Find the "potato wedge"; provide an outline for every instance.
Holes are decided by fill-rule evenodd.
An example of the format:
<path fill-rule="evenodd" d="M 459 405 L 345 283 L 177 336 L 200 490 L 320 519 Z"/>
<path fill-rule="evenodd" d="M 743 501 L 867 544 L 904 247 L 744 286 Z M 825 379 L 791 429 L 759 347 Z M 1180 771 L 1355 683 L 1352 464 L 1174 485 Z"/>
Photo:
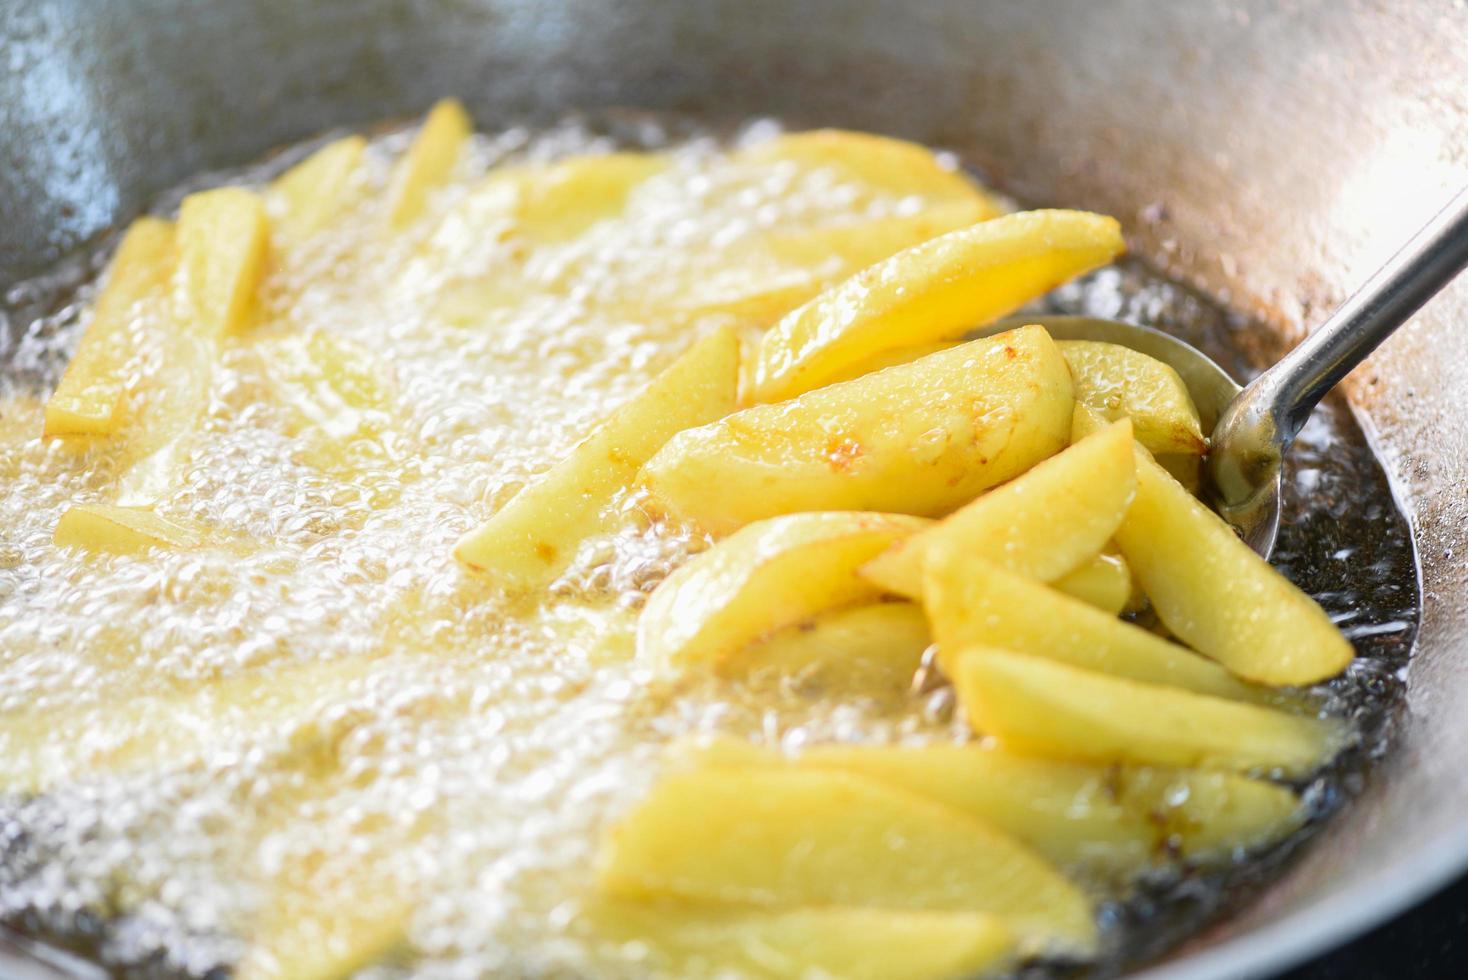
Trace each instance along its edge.
<path fill-rule="evenodd" d="M 956 654 L 955 688 L 974 729 L 997 738 L 1002 747 L 1016 752 L 1079 761 L 1219 769 L 1227 771 L 1277 773 L 1289 778 L 1305 776 L 1320 766 L 1342 746 L 1342 735 L 1336 723 L 1188 691 L 1085 670 L 1058 661 L 972 646 Z"/>
<path fill-rule="evenodd" d="M 430 192 L 445 181 L 452 172 L 473 129 L 472 121 L 461 103 L 454 99 L 444 99 L 434 105 L 425 118 L 419 131 L 404 157 L 397 164 L 389 192 L 389 224 L 395 230 L 401 230 L 414 222 L 424 212 Z"/>
<path fill-rule="evenodd" d="M 871 375 L 808 393 L 790 402 L 745 409 L 713 424 L 678 434 L 646 464 L 640 478 L 663 507 L 724 534 L 751 521 L 779 514 L 815 510 L 876 510 L 940 516 L 1060 450 L 1069 439 L 1072 407 L 1070 372 L 1043 328 L 1028 327 L 973 342 Z"/>
<path fill-rule="evenodd" d="M 937 524 L 897 544 L 862 568 L 862 575 L 888 591 L 921 600 L 925 557 L 941 547 L 993 562 L 1017 574 L 1042 581 L 1053 581 L 1087 563 L 1110 540 L 1131 502 L 1135 484 L 1131 422 L 1122 420 L 1041 462 L 1012 481 L 977 498 Z"/>
<path fill-rule="evenodd" d="M 133 555 L 142 554 L 151 549 L 191 550 L 203 545 L 203 537 L 194 531 L 166 520 L 147 510 L 98 504 L 73 506 L 61 515 L 53 534 L 54 544 L 64 547 L 78 547 L 91 551 Z"/>
<path fill-rule="evenodd" d="M 676 432 L 720 418 L 732 410 L 736 402 L 740 347 L 736 332 L 725 328 L 702 339 L 604 422 L 566 457 L 527 487 L 488 520 L 459 540 L 454 556 L 473 571 L 482 572 L 507 588 L 524 589 L 548 582 L 570 561 L 578 544 L 603 526 L 601 513 L 617 490 L 633 482 L 640 467 Z"/>
<path fill-rule="evenodd" d="M 1088 901 L 1080 891 L 1029 849 L 961 812 L 873 780 L 834 770 L 709 770 L 665 776 L 610 833 L 599 856 L 598 884 L 605 893 L 630 899 L 668 898 L 780 908 L 818 905 L 993 913 L 1019 936 L 1022 953 L 1089 954 L 1098 940 Z"/>
<path fill-rule="evenodd" d="M 925 567 L 924 601 L 939 650 L 938 663 L 951 679 L 962 651 L 973 646 L 1007 649 L 1130 680 L 1175 686 L 1192 692 L 1226 698 L 1254 700 L 1268 695 L 1238 680 L 1222 667 L 1135 625 L 1119 620 L 1083 602 L 959 551 L 940 549 L 928 557 Z"/>
<path fill-rule="evenodd" d="M 876 589 L 856 575 L 856 568 L 893 542 L 925 526 L 927 521 L 909 516 L 859 512 L 822 512 L 787 515 L 751 524 L 690 560 L 657 586 L 638 620 L 637 651 L 640 660 L 662 668 L 720 663 L 762 637 L 827 610 L 876 598 Z"/>
<path fill-rule="evenodd" d="M 1057 341 L 1071 368 L 1075 380 L 1077 401 L 1089 406 L 1110 422 L 1124 417 L 1132 419 L 1137 440 L 1153 452 L 1199 455 L 1208 448 L 1198 414 L 1183 380 L 1172 367 L 1161 361 L 1121 345 L 1092 341 Z"/>
<path fill-rule="evenodd" d="M 944 163 L 931 149 L 916 143 L 868 133 L 835 129 L 821 129 L 780 135 L 744 148 L 733 155 L 734 162 L 761 164 L 791 162 L 805 169 L 828 169 L 836 171 L 842 178 L 873 190 L 900 197 L 917 196 L 940 201 L 956 199 L 974 202 L 985 208 L 984 218 L 996 217 L 1004 212 L 1004 208 L 961 171 Z"/>
<path fill-rule="evenodd" d="M 1289 789 L 1234 774 L 1161 768 L 1100 766 L 1017 755 L 989 745 L 934 744 L 918 746 L 822 744 L 788 755 L 725 737 L 709 741 L 675 743 L 668 752 L 672 768 L 821 768 L 845 771 L 893 785 L 960 810 L 1022 841 L 1068 873 L 1113 883 L 1124 882 L 1176 855 L 1200 864 L 1277 841 L 1300 825 L 1305 809 Z"/>
<path fill-rule="evenodd" d="M 297 243 L 317 233 L 337 214 L 362 171 L 362 164 L 367 144 L 363 137 L 354 135 L 336 140 L 319 149 L 276 179 L 271 186 L 269 203 L 272 214 L 271 231 L 283 242 Z"/>
<path fill-rule="evenodd" d="M 918 605 L 903 602 L 883 602 L 828 611 L 784 628 L 718 664 L 716 669 L 724 677 L 754 679 L 765 676 L 796 678 L 828 695 L 878 694 L 897 695 L 907 692 L 930 640 L 926 617 Z"/>
<path fill-rule="evenodd" d="M 796 977 L 828 977 L 846 980 L 884 980 L 898 976 L 912 980 L 972 980 L 1010 965 L 1015 941 L 1009 929 L 995 916 L 971 912 L 865 908 L 813 907 L 774 911 L 672 902 L 635 902 L 604 900 L 594 903 L 584 917 L 586 926 L 600 937 L 619 944 L 637 942 L 648 945 L 665 975 L 689 978 L 733 976 L 779 980 Z"/>
<path fill-rule="evenodd" d="M 1353 648 L 1319 605 L 1244 544 L 1224 521 L 1195 498 L 1143 452 L 1137 452 L 1138 493 L 1115 538 L 1163 623 L 1182 640 L 1244 678 L 1272 686 L 1305 685 L 1336 675 L 1353 660 Z"/>
<path fill-rule="evenodd" d="M 140 304 L 165 302 L 175 260 L 175 235 L 173 223 L 145 216 L 132 222 L 110 264 L 107 281 L 93 307 L 91 318 L 57 388 L 46 402 L 43 433 L 46 438 L 105 435 L 116 432 L 121 420 L 121 406 L 132 349 L 129 328 Z"/>
<path fill-rule="evenodd" d="M 189 194 L 181 203 L 177 228 L 178 259 L 177 276 L 178 316 L 181 328 L 211 342 L 242 327 L 264 270 L 269 238 L 269 226 L 262 198 L 254 193 L 235 186 Z"/>
<path fill-rule="evenodd" d="M 1135 590 L 1132 576 L 1128 565 L 1120 555 L 1103 551 L 1085 563 L 1050 583 L 1054 589 L 1088 604 L 1110 615 L 1119 615 L 1134 602 Z"/>
<path fill-rule="evenodd" d="M 1118 223 L 1110 217 L 1074 211 L 1034 211 L 1007 215 L 932 239 L 873 265 L 788 314 L 765 335 L 760 346 L 755 374 L 755 398 L 766 403 L 786 399 L 833 381 L 853 365 L 884 350 L 955 338 L 1016 308 L 1066 280 L 1109 262 L 1124 249 Z"/>
<path fill-rule="evenodd" d="M 574 157 L 557 162 L 523 184 L 517 212 L 518 226 L 523 233 L 541 242 L 558 242 L 574 238 L 592 225 L 620 213 L 634 187 L 669 166 L 669 157 L 660 154 L 621 152 Z"/>
<path fill-rule="evenodd" d="M 368 665 L 360 660 L 307 664 L 241 674 L 189 692 L 167 695 L 122 698 L 83 708 L 27 711 L 0 716 L 0 787 L 11 792 L 35 793 L 94 772 L 128 772 L 160 767 L 199 757 L 214 748 L 244 744 L 259 738 L 302 731 L 317 723 L 323 707 L 352 697 Z M 68 737 L 56 738 L 56 732 L 68 732 Z"/>

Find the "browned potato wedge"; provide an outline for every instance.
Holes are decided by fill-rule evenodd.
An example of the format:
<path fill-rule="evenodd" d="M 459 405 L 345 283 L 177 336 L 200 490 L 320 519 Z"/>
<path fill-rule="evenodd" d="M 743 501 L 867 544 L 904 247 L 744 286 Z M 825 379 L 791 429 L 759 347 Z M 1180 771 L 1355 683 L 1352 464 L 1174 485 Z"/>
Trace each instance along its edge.
<path fill-rule="evenodd" d="M 1287 777 L 1301 777 L 1317 769 L 1343 745 L 1338 725 L 1319 719 L 1085 670 L 1052 660 L 973 646 L 958 654 L 954 679 L 959 698 L 975 730 L 994 736 L 1004 748 L 1023 753 L 1089 762 L 1192 767 L 1230 771 L 1278 773 Z"/>
<path fill-rule="evenodd" d="M 1137 495 L 1115 538 L 1163 623 L 1181 640 L 1245 678 L 1268 685 L 1305 685 L 1336 675 L 1352 661 L 1353 649 L 1320 606 L 1245 545 L 1225 522 L 1194 497 L 1141 450 L 1137 453 Z"/>
<path fill-rule="evenodd" d="M 819 512 L 787 515 L 751 524 L 690 560 L 658 586 L 638 619 L 638 658 L 662 668 L 719 663 L 764 636 L 826 610 L 876 598 L 876 589 L 856 575 L 856 568 L 891 543 L 927 525 L 921 518 L 865 512 Z"/>
<path fill-rule="evenodd" d="M 640 466 L 677 432 L 719 418 L 733 409 L 737 395 L 739 344 L 737 334 L 727 328 L 705 337 L 618 410 L 561 461 L 519 493 L 486 522 L 459 539 L 454 557 L 474 571 L 485 573 L 507 588 L 524 589 L 548 582 L 572 559 L 577 545 L 602 527 L 602 511 L 617 491 L 633 481 Z"/>
<path fill-rule="evenodd" d="M 788 314 L 763 337 L 755 373 L 755 398 L 763 402 L 780 401 L 827 384 L 860 362 L 884 350 L 955 338 L 1012 310 L 1074 276 L 1107 263 L 1124 249 L 1119 226 L 1113 218 L 1075 211 L 1032 211 L 1003 216 L 932 239 L 875 264 Z"/>
<path fill-rule="evenodd" d="M 631 899 L 667 898 L 785 908 L 815 905 L 977 912 L 997 915 L 1018 935 L 1022 953 L 1089 955 L 1098 941 L 1089 902 L 1079 890 L 1027 848 L 964 813 L 873 780 L 834 770 L 711 769 L 667 776 L 611 831 L 600 854 L 598 884 L 608 894 Z"/>
<path fill-rule="evenodd" d="M 945 513 L 1062 449 L 1070 436 L 1072 405 L 1070 373 L 1056 347 L 1041 327 L 1027 327 L 947 350 L 898 367 L 808 393 L 789 402 L 747 408 L 713 424 L 678 434 L 646 464 L 640 478 L 663 506 L 720 534 L 776 514 L 818 510 L 873 510 L 929 515 Z"/>
<path fill-rule="evenodd" d="M 1007 649 L 1137 681 L 1176 686 L 1193 692 L 1227 698 L 1257 699 L 1263 695 L 1216 664 L 1135 625 L 1122 621 L 1079 600 L 960 552 L 940 550 L 927 558 L 924 597 L 944 672 L 953 677 L 957 657 L 968 647 L 979 646 Z"/>
<path fill-rule="evenodd" d="M 668 975 L 688 978 L 726 976 L 780 980 L 795 977 L 828 977 L 846 980 L 885 980 L 898 976 L 912 980 L 973 980 L 1007 967 L 1013 959 L 1014 938 L 1001 919 L 984 913 L 870 908 L 810 907 L 778 911 L 694 904 L 674 901 L 644 902 L 605 900 L 592 904 L 584 923 L 599 936 L 617 943 L 645 942 Z"/>
<path fill-rule="evenodd" d="M 1020 575 L 1050 582 L 1086 564 L 1111 538 L 1131 502 L 1135 482 L 1130 421 L 1122 420 L 1051 457 L 1007 484 L 990 491 L 937 524 L 897 544 L 862 568 L 861 574 L 888 591 L 913 598 L 922 598 L 924 560 L 939 547 L 991 561 Z"/>

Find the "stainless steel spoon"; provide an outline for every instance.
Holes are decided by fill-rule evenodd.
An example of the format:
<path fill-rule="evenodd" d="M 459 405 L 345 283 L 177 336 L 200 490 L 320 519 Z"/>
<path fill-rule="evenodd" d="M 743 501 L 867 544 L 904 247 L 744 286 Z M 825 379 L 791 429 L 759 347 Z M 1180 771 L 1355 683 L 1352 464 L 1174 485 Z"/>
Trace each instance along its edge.
<path fill-rule="evenodd" d="M 1198 408 L 1204 429 L 1212 432 L 1204 473 L 1204 496 L 1256 552 L 1267 559 L 1275 546 L 1279 528 L 1283 457 L 1321 398 L 1468 264 L 1468 190 L 1464 189 L 1319 327 L 1278 362 L 1245 387 L 1241 387 L 1211 359 L 1187 343 L 1148 327 L 1112 320 L 1071 316 L 1014 316 L 981 332 L 986 334 L 1023 323 L 1041 323 L 1058 339 L 1096 340 L 1122 344 L 1162 360 L 1179 372 Z"/>

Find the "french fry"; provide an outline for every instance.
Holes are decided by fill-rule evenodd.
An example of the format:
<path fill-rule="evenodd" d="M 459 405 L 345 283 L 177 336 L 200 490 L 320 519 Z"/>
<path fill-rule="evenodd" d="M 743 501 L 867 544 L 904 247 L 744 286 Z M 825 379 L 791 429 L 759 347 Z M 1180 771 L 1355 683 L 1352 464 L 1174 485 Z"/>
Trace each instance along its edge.
<path fill-rule="evenodd" d="M 1115 763 L 1274 773 L 1293 778 L 1308 775 L 1331 757 L 1344 742 L 1336 724 L 1259 706 L 1081 669 L 1058 661 L 972 646 L 956 654 L 954 680 L 960 702 L 975 730 L 994 736 L 1002 747 L 1020 753 L 1104 764 Z"/>
<path fill-rule="evenodd" d="M 1310 684 L 1338 674 L 1353 660 L 1353 648 L 1317 603 L 1270 566 L 1235 535 L 1231 528 L 1142 452 L 1137 453 L 1138 493 L 1115 538 L 1163 623 L 1184 642 L 1245 678 L 1273 686 Z"/>
<path fill-rule="evenodd" d="M 142 554 L 154 548 L 186 551 L 200 547 L 205 539 L 195 531 L 166 520 L 148 510 L 99 504 L 74 506 L 65 511 L 59 519 L 53 534 L 54 544 L 64 547 L 79 547 L 87 550 L 132 555 Z"/>
<path fill-rule="evenodd" d="M 1135 485 L 1131 423 L 1124 419 L 1041 462 L 1011 482 L 986 493 L 937 524 L 898 543 L 864 567 L 861 574 L 887 591 L 921 600 L 925 558 L 939 547 L 988 560 L 1022 576 L 1050 582 L 1081 567 L 1110 540 L 1131 502 Z"/>
<path fill-rule="evenodd" d="M 661 668 L 720 663 L 761 637 L 825 611 L 876 597 L 876 589 L 855 574 L 858 566 L 893 542 L 927 524 L 916 517 L 863 512 L 823 512 L 786 515 L 749 525 L 682 565 L 655 590 L 638 620 L 638 659 Z"/>
<path fill-rule="evenodd" d="M 617 490 L 632 483 L 640 466 L 677 432 L 718 419 L 733 409 L 737 395 L 739 342 L 733 330 L 724 329 L 705 337 L 609 418 L 565 458 L 522 491 L 487 521 L 461 538 L 455 549 L 455 558 L 475 572 L 482 572 L 507 588 L 524 589 L 548 582 L 572 559 L 576 545 L 603 527 L 601 513 Z"/>
<path fill-rule="evenodd" d="M 767 516 L 811 510 L 877 510 L 931 516 L 944 514 L 987 489 L 1012 478 L 1061 449 L 1070 438 L 1072 403 L 1070 372 L 1044 329 L 1028 327 L 962 345 L 876 374 L 813 391 L 788 402 L 742 409 L 721 421 L 676 435 L 644 466 L 640 479 L 663 507 L 721 534 Z"/>
<path fill-rule="evenodd" d="M 94 305 L 91 318 L 57 388 L 46 403 L 43 434 L 46 438 L 113 434 L 119 427 L 128 363 L 131 356 L 130 322 L 142 303 L 162 302 L 174 265 L 175 237 L 173 223 L 145 216 L 131 224 L 110 265 L 107 282 Z"/>
<path fill-rule="evenodd" d="M 1029 849 L 961 812 L 873 780 L 833 770 L 708 770 L 667 775 L 609 834 L 599 855 L 598 886 L 609 895 L 627 899 L 680 898 L 685 900 L 752 905 L 775 909 L 816 905 L 988 913 L 999 917 L 1018 937 L 1022 954 L 1089 955 L 1098 940 L 1089 903 L 1080 891 Z"/>
<path fill-rule="evenodd" d="M 226 187 L 188 195 L 181 204 L 177 228 L 178 254 L 177 294 L 180 329 L 214 343 L 242 327 L 264 269 L 270 231 L 262 198 L 242 188 Z"/>
<path fill-rule="evenodd" d="M 873 265 L 788 314 L 762 338 L 755 374 L 755 398 L 766 403 L 787 399 L 830 382 L 860 362 L 884 350 L 951 339 L 1007 313 L 1070 278 L 1110 262 L 1124 247 L 1117 222 L 1110 217 L 1074 211 L 1034 211 L 1007 215 L 932 239 Z"/>

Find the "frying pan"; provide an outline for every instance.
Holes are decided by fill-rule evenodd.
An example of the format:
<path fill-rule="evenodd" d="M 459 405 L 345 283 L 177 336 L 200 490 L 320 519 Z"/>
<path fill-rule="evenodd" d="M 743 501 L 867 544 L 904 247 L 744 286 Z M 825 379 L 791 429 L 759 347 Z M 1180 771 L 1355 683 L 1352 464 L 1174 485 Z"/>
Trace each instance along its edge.
<path fill-rule="evenodd" d="M 1468 161 L 1468 14 L 1448 2 L 1269 0 L 976 2 L 972 0 L 542 0 L 113 0 L 29 0 L 0 7 L 0 290 L 136 214 L 153 194 L 203 169 L 239 163 L 330 127 L 413 115 L 442 93 L 463 96 L 485 127 L 620 104 L 735 118 L 757 115 L 883 131 L 953 148 L 1022 200 L 1106 210 L 1124 220 L 1135 251 L 1274 328 L 1257 341 L 1267 357 L 1317 321 L 1464 181 Z M 1397 743 L 1354 803 L 1263 898 L 1147 974 L 1161 978 L 1241 978 L 1277 970 L 1387 917 L 1468 866 L 1468 546 L 1468 329 L 1468 281 L 1442 293 L 1348 381 L 1345 389 L 1395 479 L 1421 555 L 1423 614 Z M 0 957 L 0 973 L 34 977 L 43 968 Z"/>

